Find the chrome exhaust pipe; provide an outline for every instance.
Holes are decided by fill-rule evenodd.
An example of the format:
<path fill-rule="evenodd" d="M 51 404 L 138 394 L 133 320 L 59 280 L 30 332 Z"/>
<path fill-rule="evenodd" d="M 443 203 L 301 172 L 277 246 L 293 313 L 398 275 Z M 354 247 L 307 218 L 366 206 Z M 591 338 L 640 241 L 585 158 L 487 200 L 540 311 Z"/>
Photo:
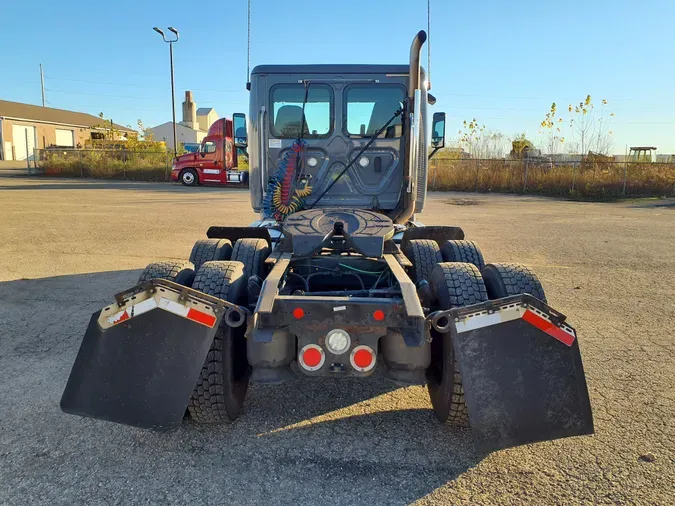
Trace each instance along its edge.
<path fill-rule="evenodd" d="M 427 33 L 422 29 L 415 37 L 411 45 L 410 54 L 409 73 L 408 96 L 409 100 L 412 101 L 414 97 L 414 92 L 416 89 L 420 89 L 421 63 L 420 65 L 422 47 L 427 39 Z"/>
<path fill-rule="evenodd" d="M 407 186 L 403 191 L 403 206 L 394 218 L 394 222 L 398 224 L 404 224 L 408 222 L 415 212 L 417 170 L 414 164 L 418 163 L 418 143 L 417 138 L 419 125 L 415 124 L 415 119 L 420 122 L 421 104 L 419 104 L 421 93 L 421 55 L 422 47 L 428 38 L 426 33 L 423 29 L 415 37 L 411 45 L 409 71 L 407 122 L 410 134 L 406 137 L 405 148 L 405 165 L 407 173 L 403 183 Z"/>

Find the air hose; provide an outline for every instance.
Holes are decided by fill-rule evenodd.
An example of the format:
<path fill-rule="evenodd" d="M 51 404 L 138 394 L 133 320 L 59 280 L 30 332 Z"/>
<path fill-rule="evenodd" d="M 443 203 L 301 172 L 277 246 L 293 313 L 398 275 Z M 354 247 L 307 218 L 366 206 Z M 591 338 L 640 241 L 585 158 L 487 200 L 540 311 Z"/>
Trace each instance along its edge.
<path fill-rule="evenodd" d="M 307 180 L 302 188 L 293 189 L 294 178 L 298 163 L 300 153 L 307 145 L 303 140 L 297 140 L 285 154 L 283 159 L 274 175 L 269 179 L 267 190 L 263 204 L 263 210 L 265 218 L 270 218 L 274 217 L 277 221 L 282 221 L 288 215 L 296 212 L 304 207 L 305 202 L 305 198 L 311 194 L 312 189 Z"/>

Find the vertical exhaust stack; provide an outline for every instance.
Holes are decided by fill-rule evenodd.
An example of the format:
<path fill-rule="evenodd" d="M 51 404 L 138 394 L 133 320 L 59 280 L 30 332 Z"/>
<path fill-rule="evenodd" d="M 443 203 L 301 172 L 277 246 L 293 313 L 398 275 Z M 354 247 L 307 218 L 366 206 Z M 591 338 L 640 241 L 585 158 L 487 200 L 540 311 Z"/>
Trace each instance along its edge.
<path fill-rule="evenodd" d="M 422 47 L 427 39 L 427 34 L 423 29 L 415 37 L 411 45 L 409 71 L 407 119 L 409 126 L 412 122 L 413 117 L 420 118 L 421 104 L 416 103 L 415 98 L 415 92 L 421 89 L 421 55 Z M 412 169 L 417 157 L 417 143 L 413 137 L 419 134 L 417 128 L 413 133 L 412 129 L 406 139 L 405 150 L 405 166 L 407 170 L 407 174 L 405 178 L 405 183 L 409 186 L 403 193 L 403 204 L 400 213 L 394 218 L 394 222 L 398 224 L 405 224 L 413 215 L 415 211 L 415 207 L 416 193 L 411 185 L 415 183 L 416 176 L 411 169 Z M 420 142 L 424 142 L 423 138 Z"/>
<path fill-rule="evenodd" d="M 414 96 L 414 92 L 416 89 L 420 89 L 421 69 L 421 53 L 423 44 L 427 41 L 427 33 L 422 29 L 415 37 L 411 45 L 410 55 L 409 74 L 408 97 L 412 102 Z M 414 104 L 415 109 L 418 104 Z"/>

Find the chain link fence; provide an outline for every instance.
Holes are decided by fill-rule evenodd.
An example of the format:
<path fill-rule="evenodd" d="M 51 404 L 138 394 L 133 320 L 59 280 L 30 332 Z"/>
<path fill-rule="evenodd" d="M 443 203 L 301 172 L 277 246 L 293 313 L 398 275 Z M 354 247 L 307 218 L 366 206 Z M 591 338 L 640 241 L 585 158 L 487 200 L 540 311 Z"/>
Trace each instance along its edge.
<path fill-rule="evenodd" d="M 428 189 L 432 191 L 453 191 L 523 193 L 590 199 L 608 199 L 624 197 L 675 197 L 675 163 L 585 162 L 548 162 L 500 159 L 432 159 L 429 168 Z M 51 149 L 35 149 L 34 173 L 50 176 L 54 176 L 151 181 L 169 181 L 173 154 L 169 151 L 137 151 L 94 149 Z"/>
<path fill-rule="evenodd" d="M 624 197 L 650 197 L 675 196 L 675 163 L 585 162 L 535 162 L 523 160 L 491 159 L 432 159 L 429 168 L 428 190 L 517 193 L 526 193 L 589 199 L 608 199 Z"/>
<path fill-rule="evenodd" d="M 164 150 L 158 151 L 138 151 L 95 149 L 70 149 L 51 148 L 49 149 L 35 149 L 35 162 L 33 170 L 38 175 L 52 176 L 131 180 L 146 181 L 169 181 L 173 155 L 171 151 Z"/>

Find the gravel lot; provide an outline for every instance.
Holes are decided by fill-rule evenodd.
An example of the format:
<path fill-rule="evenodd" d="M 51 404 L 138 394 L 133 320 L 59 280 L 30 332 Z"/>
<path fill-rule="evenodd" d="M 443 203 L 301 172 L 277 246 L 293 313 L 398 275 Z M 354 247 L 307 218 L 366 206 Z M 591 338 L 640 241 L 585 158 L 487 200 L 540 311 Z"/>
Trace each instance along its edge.
<path fill-rule="evenodd" d="M 133 285 L 141 268 L 153 260 L 186 258 L 194 241 L 212 224 L 244 225 L 254 220 L 245 190 L 195 189 L 159 184 L 116 183 L 0 177 L 0 498 L 0 504 L 377 504 L 675 504 L 675 206 L 662 200 L 612 204 L 573 203 L 532 197 L 430 193 L 430 203 L 421 220 L 428 224 L 456 224 L 481 245 L 488 261 L 517 261 L 536 268 L 552 305 L 567 315 L 578 330 L 596 424 L 596 435 L 533 445 L 482 456 L 474 453 L 470 433 L 437 424 L 423 387 L 397 388 L 383 379 L 316 381 L 301 377 L 281 386 L 251 389 L 244 415 L 233 425 L 211 428 L 198 427 L 187 422 L 176 433 L 160 434 L 61 414 L 57 404 L 91 313 L 112 301 L 112 293 Z"/>

